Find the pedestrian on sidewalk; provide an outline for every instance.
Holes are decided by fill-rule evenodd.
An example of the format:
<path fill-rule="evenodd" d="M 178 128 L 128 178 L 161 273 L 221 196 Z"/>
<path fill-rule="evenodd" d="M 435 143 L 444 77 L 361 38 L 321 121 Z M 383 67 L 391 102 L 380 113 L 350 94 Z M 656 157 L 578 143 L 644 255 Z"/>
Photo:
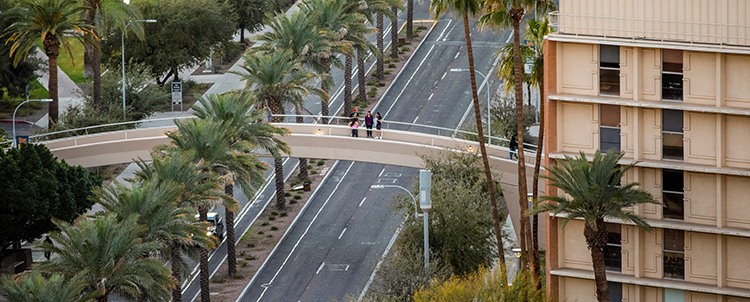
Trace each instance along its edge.
<path fill-rule="evenodd" d="M 49 260 L 51 256 L 51 252 L 49 251 L 45 251 L 44 253 L 44 257 L 48 260 Z M 50 244 L 54 244 L 53 243 L 49 236 L 47 235 L 45 240 L 43 241 Z"/>
<path fill-rule="evenodd" d="M 510 146 L 509 144 L 510 150 L 510 158 L 512 161 L 515 154 L 516 159 L 518 159 L 518 155 L 517 155 L 516 151 L 518 147 L 518 143 L 515 135 L 513 135 L 510 141 Z"/>
<path fill-rule="evenodd" d="M 263 109 L 266 111 L 266 116 L 267 114 L 265 121 L 269 123 L 272 121 L 273 113 L 271 109 L 266 105 L 265 104 Z"/>
<path fill-rule="evenodd" d="M 353 120 L 351 122 L 350 120 L 349 127 L 353 128 L 352 129 L 352 137 L 358 137 L 358 126 L 359 126 L 357 121 Z"/>
<path fill-rule="evenodd" d="M 382 117 L 380 113 L 378 111 L 375 116 L 376 122 L 376 128 L 378 131 L 378 136 L 374 138 L 378 139 L 382 139 L 382 130 L 381 132 L 382 124 Z"/>
<path fill-rule="evenodd" d="M 364 119 L 365 120 L 365 124 L 367 131 L 367 138 L 374 138 L 373 135 L 373 131 L 372 131 L 374 123 L 374 118 L 371 113 L 372 112 L 368 111 Z"/>

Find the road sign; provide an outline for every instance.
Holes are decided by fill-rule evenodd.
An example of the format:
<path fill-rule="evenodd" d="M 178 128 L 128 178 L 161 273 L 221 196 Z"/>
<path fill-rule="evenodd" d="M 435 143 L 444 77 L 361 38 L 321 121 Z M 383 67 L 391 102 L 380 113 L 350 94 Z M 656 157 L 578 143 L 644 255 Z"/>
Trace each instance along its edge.
<path fill-rule="evenodd" d="M 171 82 L 172 100 L 172 105 L 181 105 L 182 103 L 182 85 L 181 81 L 177 80 Z"/>
<path fill-rule="evenodd" d="M 529 74 L 533 73 L 532 72 L 533 63 L 533 59 L 531 58 L 527 58 L 524 63 L 524 73 Z"/>
<path fill-rule="evenodd" d="M 20 145 L 29 143 L 29 136 L 16 136 L 16 145 L 18 149 L 20 149 Z"/>

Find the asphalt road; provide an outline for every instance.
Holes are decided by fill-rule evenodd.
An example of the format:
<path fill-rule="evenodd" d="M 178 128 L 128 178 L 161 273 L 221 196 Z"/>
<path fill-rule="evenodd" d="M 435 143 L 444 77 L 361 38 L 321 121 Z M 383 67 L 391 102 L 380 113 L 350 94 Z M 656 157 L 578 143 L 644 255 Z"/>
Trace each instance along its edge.
<path fill-rule="evenodd" d="M 237 243 L 252 224 L 268 203 L 274 200 L 276 187 L 273 178 L 273 170 L 271 168 L 263 174 L 266 178 L 266 183 L 256 194 L 253 198 L 249 198 L 243 194 L 240 188 L 235 188 L 235 198 L 238 202 L 242 210 L 238 214 L 235 221 L 235 230 Z M 183 286 L 183 300 L 188 301 L 194 301 L 200 293 L 200 282 L 198 275 L 197 263 L 191 263 L 194 268 L 191 274 L 184 277 Z M 333 100 L 329 106 L 332 113 L 338 111 L 343 105 L 343 85 L 344 71 L 334 68 L 331 73 L 337 83 L 330 94 Z M 209 255 L 209 269 L 212 277 L 226 259 L 227 253 L 226 240 L 223 240 L 218 248 Z M 319 98 L 313 96 L 306 99 L 304 105 L 311 113 L 319 114 L 321 107 Z M 284 174 L 286 180 L 290 176 L 299 162 L 296 158 L 284 158 Z M 357 85 L 357 67 L 355 62 L 353 73 L 352 85 Z M 387 37 L 390 33 L 390 22 L 386 22 L 384 32 Z M 374 64 L 374 59 L 372 58 L 365 63 L 368 69 Z M 224 208 L 214 209 L 220 216 L 224 217 Z M 272 159 L 268 158 L 261 159 L 273 167 Z M 286 112 L 291 115 L 294 111 L 291 107 L 287 107 Z M 390 45 L 390 39 L 384 39 L 385 46 Z M 375 41 L 375 35 L 368 36 L 371 41 Z M 291 117 L 288 121 L 293 122 Z"/>
<path fill-rule="evenodd" d="M 356 299 L 368 283 L 380 258 L 385 255 L 397 235 L 396 231 L 402 220 L 393 209 L 391 197 L 399 193 L 398 189 L 369 189 L 372 184 L 393 184 L 411 188 L 417 173 L 417 169 L 358 162 L 341 162 L 332 172 L 332 178 L 324 184 L 294 227 L 253 283 L 238 301 L 343 301 Z M 408 122 L 454 128 L 463 120 L 471 101 L 468 72 L 448 72 L 452 68 L 466 68 L 468 64 L 464 43 L 463 24 L 449 17 L 443 17 L 396 82 L 377 109 L 388 120 Z M 492 73 L 495 52 L 508 40 L 509 32 L 500 33 L 482 32 L 472 29 L 475 64 L 482 73 Z M 428 19 L 428 4 L 415 5 L 415 19 Z M 467 118 L 473 118 L 472 111 Z M 480 84 L 483 78 L 477 77 Z"/>

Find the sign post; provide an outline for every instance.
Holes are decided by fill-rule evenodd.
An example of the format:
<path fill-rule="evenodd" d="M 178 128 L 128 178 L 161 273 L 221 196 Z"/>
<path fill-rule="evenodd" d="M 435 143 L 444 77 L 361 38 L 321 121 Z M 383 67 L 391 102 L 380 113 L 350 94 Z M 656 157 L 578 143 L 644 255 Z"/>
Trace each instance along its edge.
<path fill-rule="evenodd" d="M 180 105 L 180 110 L 182 111 L 183 110 L 182 99 L 182 84 L 180 80 L 174 80 L 171 82 L 172 100 L 172 109 L 174 112 L 174 106 L 176 105 Z"/>
<path fill-rule="evenodd" d="M 21 144 L 25 144 L 29 143 L 29 136 L 16 136 L 16 146 L 20 151 L 21 145 Z"/>

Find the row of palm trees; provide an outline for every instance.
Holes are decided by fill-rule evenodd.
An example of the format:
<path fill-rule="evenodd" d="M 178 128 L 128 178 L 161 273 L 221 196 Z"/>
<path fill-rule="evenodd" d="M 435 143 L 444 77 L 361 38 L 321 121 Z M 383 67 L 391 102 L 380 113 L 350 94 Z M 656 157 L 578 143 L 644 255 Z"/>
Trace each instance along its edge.
<path fill-rule="evenodd" d="M 49 106 L 49 119 L 53 123 L 58 122 L 59 109 L 57 60 L 62 50 L 70 54 L 69 41 L 66 37 L 75 38 L 83 44 L 87 50 L 85 56 L 91 64 L 93 75 L 93 103 L 96 108 L 101 102 L 100 41 L 100 33 L 106 33 L 112 28 L 125 29 L 131 20 L 141 19 L 141 14 L 137 9 L 121 1 L 113 0 L 21 0 L 14 8 L 3 14 L 3 18 L 11 18 L 14 22 L 0 34 L 8 37 L 8 42 L 12 44 L 10 53 L 14 58 L 14 64 L 26 59 L 30 50 L 35 46 L 37 41 L 42 41 L 42 49 L 48 58 L 49 87 L 49 98 L 53 100 Z M 142 38 L 143 30 L 139 23 L 133 23 L 130 27 L 136 35 Z"/>
<path fill-rule="evenodd" d="M 85 219 L 73 225 L 62 222 L 54 222 L 60 231 L 51 233 L 51 237 L 57 244 L 42 243 L 41 248 L 53 254 L 50 260 L 39 264 L 32 272 L 20 275 L 16 281 L 8 277 L 3 280 L 0 293 L 10 299 L 21 293 L 31 294 L 35 291 L 40 291 L 39 295 L 50 289 L 36 288 L 35 283 L 47 287 L 56 283 L 64 283 L 61 293 L 78 292 L 74 297 L 82 295 L 98 301 L 106 301 L 110 294 L 141 300 L 169 301 L 170 291 L 172 301 L 182 301 L 180 282 L 184 273 L 189 272 L 185 256 L 199 260 L 202 301 L 209 301 L 208 250 L 214 248 L 218 242 L 206 232 L 208 209 L 220 206 L 225 207 L 229 273 L 231 277 L 236 274 L 234 246 L 235 239 L 233 215 L 239 207 L 232 196 L 235 183 L 250 197 L 263 181 L 262 172 L 268 167 L 253 154 L 255 149 L 263 149 L 274 154 L 289 153 L 289 147 L 277 138 L 288 132 L 263 121 L 265 115 L 262 110 L 251 110 L 258 100 L 258 94 L 249 90 L 223 95 L 210 95 L 199 100 L 199 104 L 194 106 L 196 119 L 176 120 L 177 132 L 168 133 L 171 144 L 156 147 L 151 153 L 151 163 L 141 159 L 136 161 L 140 169 L 128 185 L 116 184 L 106 189 L 97 189 L 94 199 L 105 208 L 91 219 Z M 39 277 L 40 272 L 50 278 Z"/>

